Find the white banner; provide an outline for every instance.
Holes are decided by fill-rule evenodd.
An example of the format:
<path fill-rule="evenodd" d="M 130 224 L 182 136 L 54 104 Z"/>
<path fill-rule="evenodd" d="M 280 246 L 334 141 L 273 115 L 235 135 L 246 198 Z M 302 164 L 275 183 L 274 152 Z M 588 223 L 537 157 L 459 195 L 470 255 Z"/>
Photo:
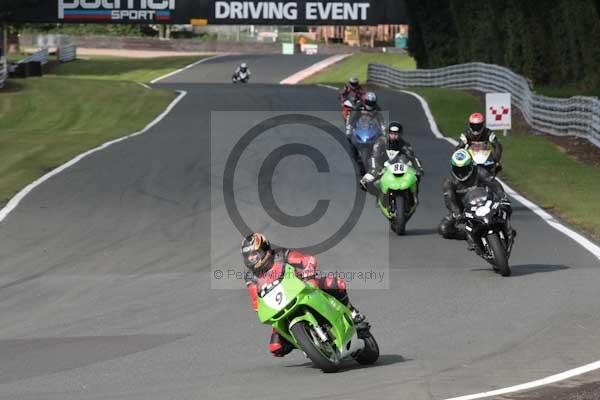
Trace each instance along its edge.
<path fill-rule="evenodd" d="M 491 130 L 510 130 L 512 126 L 512 120 L 511 116 L 512 112 L 511 103 L 511 93 L 486 93 L 486 126 Z"/>

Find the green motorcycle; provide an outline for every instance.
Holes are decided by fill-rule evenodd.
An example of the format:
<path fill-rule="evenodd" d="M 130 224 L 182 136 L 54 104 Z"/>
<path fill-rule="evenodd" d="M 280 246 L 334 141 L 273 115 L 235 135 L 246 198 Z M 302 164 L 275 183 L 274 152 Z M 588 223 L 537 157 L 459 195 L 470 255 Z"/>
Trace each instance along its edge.
<path fill-rule="evenodd" d="M 356 331 L 350 309 L 332 296 L 296 277 L 293 267 L 286 265 L 280 278 L 259 289 L 258 298 L 258 317 L 261 323 L 270 324 L 282 336 L 297 348 L 303 351 L 311 360 L 315 366 L 326 372 L 336 372 L 344 359 L 354 358 L 358 363 L 366 365 L 373 364 L 380 356 L 377 342 L 368 330 L 361 332 L 360 337 Z"/>
<path fill-rule="evenodd" d="M 384 216 L 390 221 L 390 226 L 393 231 L 399 235 L 404 235 L 406 231 L 406 224 L 416 210 L 418 202 L 418 180 L 416 170 L 412 167 L 412 163 L 403 155 L 398 156 L 398 151 L 387 150 L 388 159 L 385 163 L 379 183 L 380 191 L 378 202 L 379 207 Z"/>

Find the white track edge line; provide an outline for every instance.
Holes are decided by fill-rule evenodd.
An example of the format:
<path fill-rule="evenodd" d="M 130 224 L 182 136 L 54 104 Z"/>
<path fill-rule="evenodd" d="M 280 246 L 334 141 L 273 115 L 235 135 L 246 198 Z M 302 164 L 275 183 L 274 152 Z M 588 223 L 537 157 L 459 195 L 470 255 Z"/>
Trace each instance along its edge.
<path fill-rule="evenodd" d="M 501 395 L 532 389 L 554 383 L 600 369 L 600 360 L 592 363 L 544 378 L 517 385 L 491 391 L 456 397 L 445 399 L 448 400 L 472 400 Z M 600 259 L 600 248 L 583 236 L 560 223 L 552 216 L 537 205 L 524 197 L 500 180 L 498 179 L 502 184 L 509 195 L 519 201 L 551 226 L 569 237 L 590 252 L 595 256 Z M 403 90 L 402 92 L 413 96 L 418 99 L 422 106 L 429 123 L 432 131 L 437 138 L 446 140 L 454 145 L 458 144 L 457 140 L 443 136 L 440 132 L 426 100 L 421 96 L 413 92 Z"/>
<path fill-rule="evenodd" d="M 600 361 L 589 364 L 554 375 L 534 381 L 491 391 L 468 395 L 450 398 L 445 400 L 472 400 L 495 396 L 497 396 L 535 388 L 558 382 L 570 378 L 590 372 L 595 370 L 600 369 Z"/>
<path fill-rule="evenodd" d="M 229 54 L 221 54 L 204 58 L 203 58 L 195 62 L 175 71 L 169 73 L 153 80 L 149 83 L 153 84 L 177 74 L 194 67 L 202 63 L 219 58 L 227 56 Z"/>
<path fill-rule="evenodd" d="M 331 56 L 312 65 L 286 78 L 279 83 L 282 85 L 295 85 L 312 75 L 317 73 L 343 60 L 352 54 L 342 54 L 338 55 Z"/>
<path fill-rule="evenodd" d="M 544 378 L 517 385 L 491 391 L 456 397 L 445 399 L 446 400 L 472 400 L 512 393 L 535 388 L 557 382 L 600 369 L 600 360 L 592 363 Z M 515 198 L 533 212 L 539 216 L 551 226 L 571 238 L 600 259 L 600 248 L 586 238 L 563 225 L 552 216 L 535 204 L 518 193 L 503 182 L 502 183 L 509 195 Z M 440 132 L 426 100 L 421 96 L 413 92 L 402 90 L 401 92 L 414 96 L 421 104 L 430 125 L 430 129 L 436 138 L 445 140 L 454 145 L 459 144 L 456 140 L 446 137 Z M 320 85 L 318 86 L 330 87 L 326 85 Z"/>
<path fill-rule="evenodd" d="M 527 199 L 509 186 L 502 180 L 498 179 L 509 195 L 519 201 L 552 227 L 569 237 L 583 247 L 600 260 L 600 247 L 588 239 L 561 223 L 554 217 L 533 202 Z M 402 90 L 402 92 L 416 97 L 420 102 L 424 110 L 432 131 L 437 138 L 446 140 L 455 146 L 459 143 L 454 139 L 446 137 L 440 132 L 426 100 L 421 96 L 413 92 Z"/>
<path fill-rule="evenodd" d="M 80 154 L 74 158 L 49 172 L 28 185 L 11 198 L 4 208 L 0 209 L 0 223 L 4 220 L 19 204 L 30 192 L 43 183 L 51 178 L 77 163 L 86 157 L 90 155 L 106 148 L 116 143 L 129 139 L 147 132 L 166 117 L 181 100 L 187 95 L 187 91 L 177 91 L 179 94 L 169 105 L 165 110 L 144 128 L 142 130 L 120 138 L 104 143 L 97 147 Z"/>

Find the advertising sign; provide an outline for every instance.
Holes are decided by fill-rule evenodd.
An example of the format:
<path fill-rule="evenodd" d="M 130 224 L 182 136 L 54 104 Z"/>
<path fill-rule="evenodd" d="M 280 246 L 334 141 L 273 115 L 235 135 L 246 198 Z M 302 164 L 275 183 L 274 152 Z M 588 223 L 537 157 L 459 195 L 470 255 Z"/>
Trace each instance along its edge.
<path fill-rule="evenodd" d="M 511 97 L 510 93 L 486 93 L 486 125 L 491 130 L 510 130 L 512 126 L 511 109 Z"/>
<path fill-rule="evenodd" d="M 408 23 L 405 0 L 362 0 L 357 1 L 341 0 L 334 1 L 330 0 L 266 1 L 190 0 L 41 0 L 29 2 L 33 5 L 24 5 L 12 15 L 11 19 L 17 22 L 61 22 L 130 23 L 189 24 L 193 21 L 201 21 L 212 24 L 295 25 L 367 25 Z"/>

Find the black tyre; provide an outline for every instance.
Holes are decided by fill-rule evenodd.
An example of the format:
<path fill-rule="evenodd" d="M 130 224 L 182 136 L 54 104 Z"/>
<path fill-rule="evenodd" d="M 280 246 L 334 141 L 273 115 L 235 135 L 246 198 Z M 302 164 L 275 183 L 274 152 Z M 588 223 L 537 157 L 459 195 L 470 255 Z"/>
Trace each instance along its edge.
<path fill-rule="evenodd" d="M 404 235 L 406 231 L 406 227 L 407 221 L 405 210 L 405 199 L 401 193 L 395 193 L 395 201 L 396 209 L 395 216 L 392 222 L 392 226 L 394 231 L 399 235 Z"/>
<path fill-rule="evenodd" d="M 495 233 L 487 236 L 488 243 L 494 256 L 495 264 L 497 270 L 501 275 L 506 277 L 511 275 L 511 270 L 508 261 L 506 250 L 503 245 L 497 233 Z"/>
<path fill-rule="evenodd" d="M 369 365 L 373 364 L 378 360 L 379 356 L 379 348 L 377 343 L 375 339 L 370 332 L 363 339 L 365 342 L 365 348 L 354 358 L 358 363 L 362 365 Z"/>
<path fill-rule="evenodd" d="M 301 348 L 311 360 L 315 366 L 325 372 L 336 372 L 339 368 L 340 362 L 337 356 L 336 350 L 329 344 L 329 348 L 326 346 L 316 338 L 311 326 L 307 321 L 301 321 L 291 327 L 291 332 Z"/>

